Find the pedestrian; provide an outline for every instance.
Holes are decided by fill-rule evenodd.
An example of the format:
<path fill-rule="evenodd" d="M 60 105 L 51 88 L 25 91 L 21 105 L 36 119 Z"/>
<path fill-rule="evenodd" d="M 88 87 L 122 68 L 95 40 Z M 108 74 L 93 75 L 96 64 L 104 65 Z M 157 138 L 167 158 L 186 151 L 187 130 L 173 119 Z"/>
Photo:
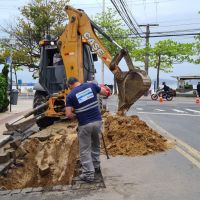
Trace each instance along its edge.
<path fill-rule="evenodd" d="M 97 95 L 98 94 L 105 96 L 110 96 L 110 91 L 105 89 L 104 87 L 100 87 L 96 84 L 92 83 L 80 83 L 78 79 L 74 77 L 70 77 L 68 80 L 68 85 L 71 90 L 71 92 L 67 95 L 66 100 L 66 117 L 71 118 L 76 117 L 78 121 L 78 136 L 80 152 L 80 159 L 82 167 L 82 174 L 80 175 L 80 179 L 87 182 L 91 182 L 94 180 L 94 176 L 95 172 L 100 172 L 100 137 L 102 122 L 101 115 L 98 102 Z M 74 109 L 75 115 L 73 112 Z"/>
<path fill-rule="evenodd" d="M 200 82 L 198 82 L 197 87 L 197 97 L 200 97 Z"/>

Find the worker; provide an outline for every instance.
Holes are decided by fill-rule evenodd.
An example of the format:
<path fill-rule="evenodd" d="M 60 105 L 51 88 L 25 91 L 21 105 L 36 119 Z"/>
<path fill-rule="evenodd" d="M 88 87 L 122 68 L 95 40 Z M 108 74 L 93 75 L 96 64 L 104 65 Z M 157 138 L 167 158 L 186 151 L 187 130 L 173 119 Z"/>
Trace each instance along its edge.
<path fill-rule="evenodd" d="M 197 97 L 200 97 L 200 82 L 198 82 L 197 87 Z"/>
<path fill-rule="evenodd" d="M 67 95 L 66 100 L 66 115 L 68 118 L 72 118 L 76 116 L 79 124 L 77 129 L 78 133 L 78 137 L 80 150 L 80 159 L 82 167 L 82 174 L 80 175 L 80 179 L 87 182 L 92 182 L 94 179 L 94 174 L 100 172 L 100 137 L 102 122 L 101 115 L 97 98 L 97 94 L 105 96 L 110 96 L 110 91 L 105 89 L 104 87 L 100 87 L 94 83 L 85 83 L 81 84 L 78 79 L 74 77 L 70 77 L 68 80 L 68 85 L 71 90 L 71 92 Z M 76 114 L 72 113 L 74 108 L 75 113 Z"/>
<path fill-rule="evenodd" d="M 168 87 L 164 81 L 162 84 L 164 86 L 163 89 L 165 92 L 169 92 L 170 88 L 169 85 Z"/>

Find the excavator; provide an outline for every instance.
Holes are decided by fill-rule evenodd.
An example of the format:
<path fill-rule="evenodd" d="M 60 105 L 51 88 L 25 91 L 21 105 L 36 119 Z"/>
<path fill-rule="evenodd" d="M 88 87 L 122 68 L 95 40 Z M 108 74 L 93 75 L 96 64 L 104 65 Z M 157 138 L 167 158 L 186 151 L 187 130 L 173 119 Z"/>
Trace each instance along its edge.
<path fill-rule="evenodd" d="M 65 8 L 69 20 L 62 35 L 57 39 L 49 36 L 40 42 L 41 50 L 41 55 L 39 67 L 39 84 L 37 85 L 33 104 L 34 109 L 22 117 L 27 119 L 30 115 L 34 115 L 38 126 L 42 129 L 52 124 L 57 120 L 65 116 L 65 106 L 66 96 L 70 91 L 66 83 L 68 78 L 72 76 L 76 77 L 81 82 L 85 82 L 94 80 L 95 69 L 94 64 L 98 57 L 103 61 L 116 78 L 118 89 L 118 96 L 119 100 L 118 107 L 118 111 L 126 111 L 143 95 L 148 91 L 151 84 L 151 81 L 146 72 L 134 66 L 127 50 L 123 48 L 119 45 L 98 26 L 91 20 L 83 10 L 76 9 L 68 5 Z M 119 53 L 112 58 L 112 57 L 99 38 L 95 31 L 96 31 L 113 44 L 119 49 Z M 12 124 L 6 124 L 7 130 L 19 129 L 26 122 L 22 122 L 22 125 L 15 123 L 22 119 L 20 119 Z M 128 67 L 128 71 L 123 72 L 118 65 L 123 57 Z"/>

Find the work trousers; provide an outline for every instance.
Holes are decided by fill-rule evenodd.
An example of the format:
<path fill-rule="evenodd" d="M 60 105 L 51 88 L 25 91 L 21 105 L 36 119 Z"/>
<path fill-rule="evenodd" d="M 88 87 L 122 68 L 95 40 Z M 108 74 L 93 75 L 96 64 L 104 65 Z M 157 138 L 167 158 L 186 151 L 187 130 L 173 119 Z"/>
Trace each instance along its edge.
<path fill-rule="evenodd" d="M 96 121 L 95 122 L 89 123 L 85 125 L 79 126 L 78 127 L 78 136 L 80 151 L 80 159 L 82 166 L 82 173 L 94 173 L 94 168 L 99 168 L 100 166 L 100 141 L 102 121 Z"/>

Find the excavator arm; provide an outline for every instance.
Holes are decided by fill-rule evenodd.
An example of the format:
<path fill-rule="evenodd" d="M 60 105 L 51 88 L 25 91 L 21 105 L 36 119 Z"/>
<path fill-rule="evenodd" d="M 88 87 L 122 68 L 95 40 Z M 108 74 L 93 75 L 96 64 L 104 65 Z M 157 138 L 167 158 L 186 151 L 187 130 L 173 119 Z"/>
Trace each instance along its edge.
<path fill-rule="evenodd" d="M 69 18 L 69 22 L 60 38 L 58 43 L 60 50 L 64 63 L 66 69 L 66 73 L 67 77 L 74 76 L 79 78 L 79 80 L 83 82 L 83 75 L 82 50 L 82 39 L 86 40 L 91 47 L 93 52 L 97 54 L 107 66 L 114 75 L 117 81 L 119 96 L 118 110 L 128 110 L 134 102 L 147 92 L 151 84 L 151 82 L 149 78 L 144 71 L 136 68 L 133 64 L 131 60 L 127 51 L 120 46 L 111 38 L 107 35 L 93 22 L 90 19 L 84 11 L 76 9 L 70 6 L 66 6 L 65 10 Z M 109 52 L 104 46 L 96 34 L 94 29 L 100 33 L 119 48 L 120 51 L 113 59 Z M 122 58 L 124 58 L 128 66 L 129 72 L 122 72 L 118 65 L 118 64 Z"/>

